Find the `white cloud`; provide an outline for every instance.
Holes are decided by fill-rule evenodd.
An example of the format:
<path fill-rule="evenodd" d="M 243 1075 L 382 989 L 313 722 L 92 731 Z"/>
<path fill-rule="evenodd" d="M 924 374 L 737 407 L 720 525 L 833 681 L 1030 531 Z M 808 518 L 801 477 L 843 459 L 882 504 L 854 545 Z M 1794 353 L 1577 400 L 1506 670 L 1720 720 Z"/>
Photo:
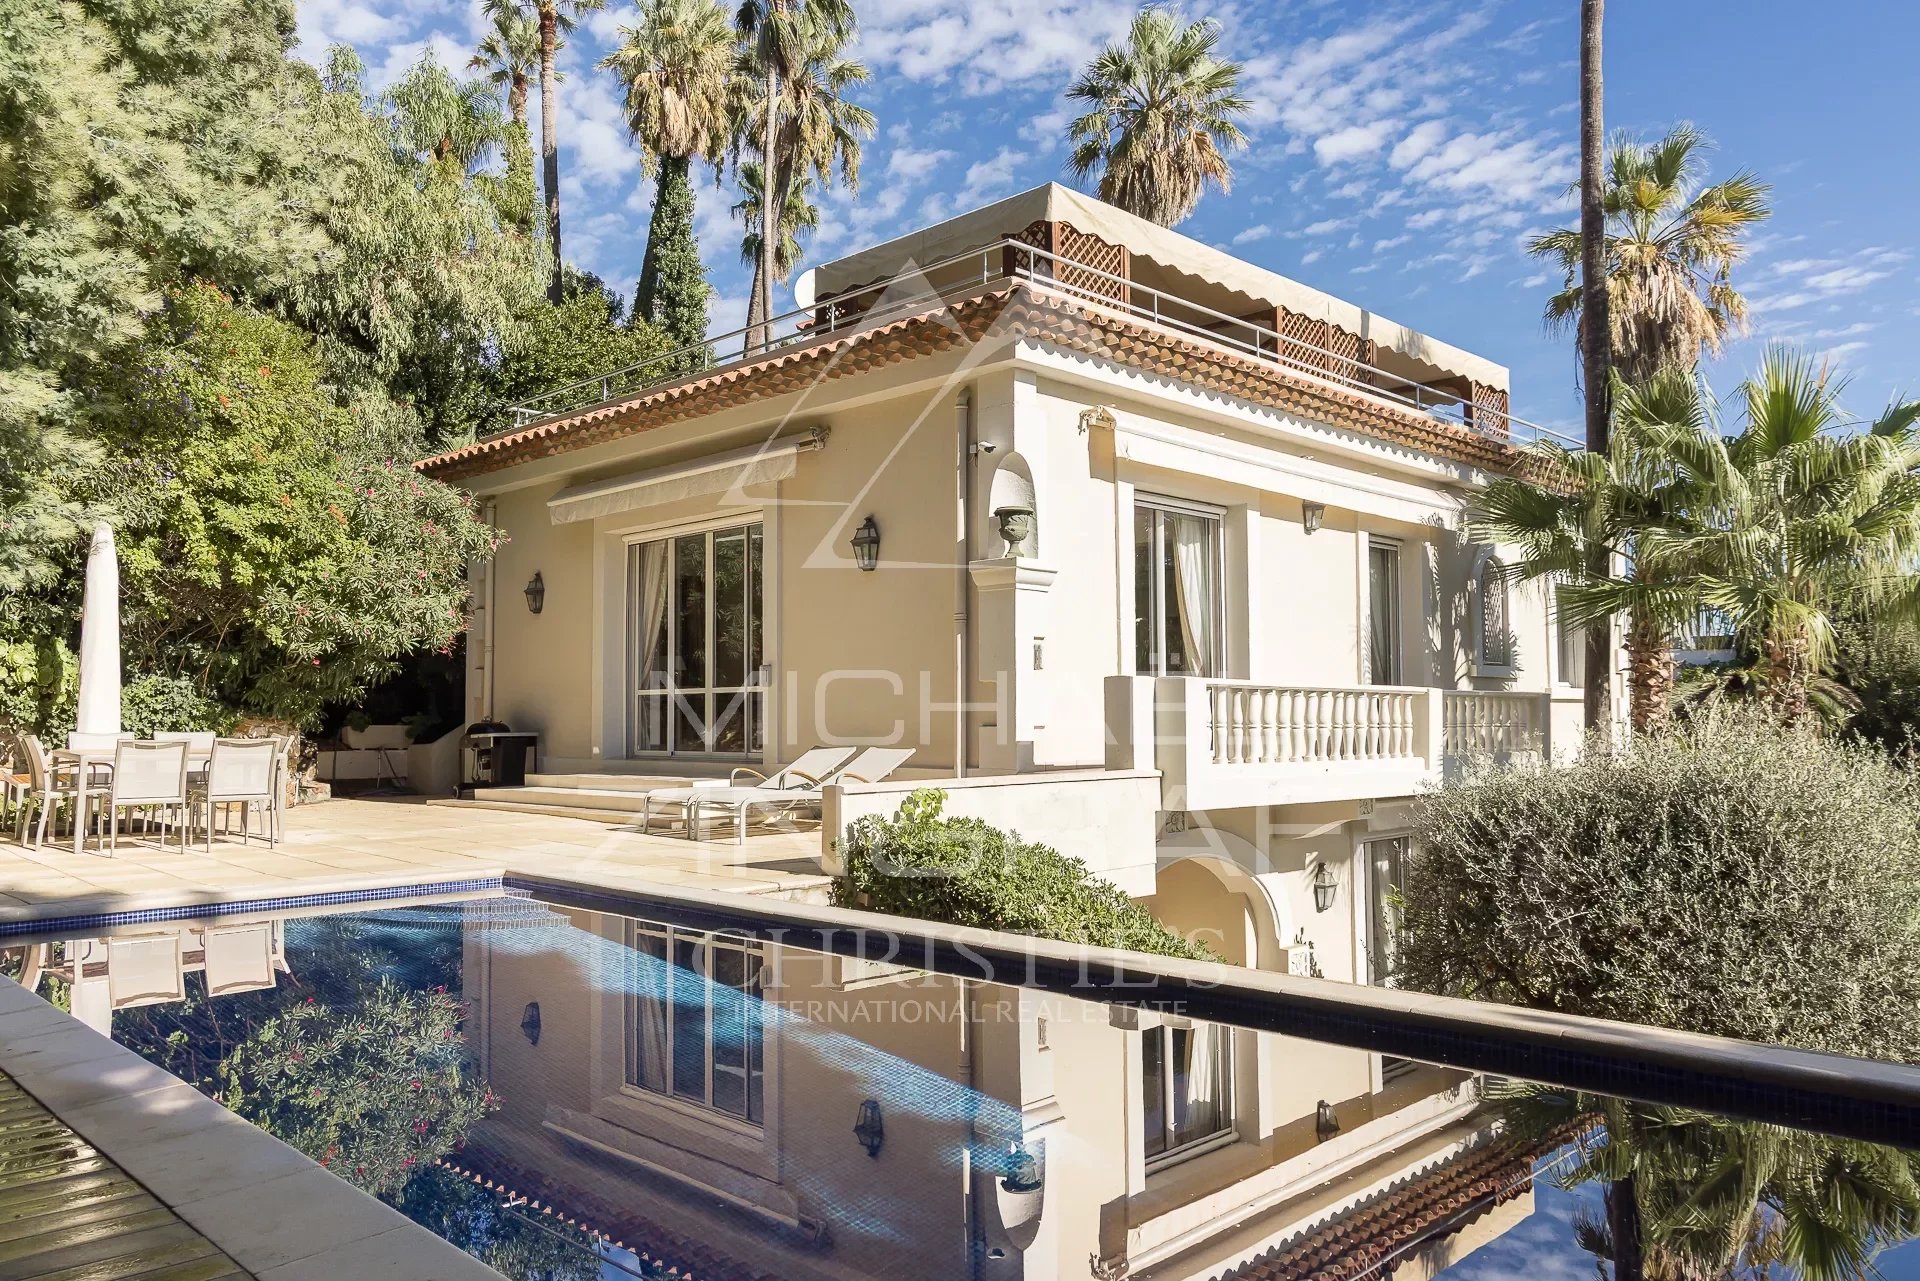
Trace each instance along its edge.
<path fill-rule="evenodd" d="M 1256 242 L 1270 237 L 1273 233 L 1273 228 L 1268 224 L 1263 223 L 1250 226 L 1234 235 L 1231 239 L 1231 243 L 1235 246 Z"/>
<path fill-rule="evenodd" d="M 1313 145 L 1316 156 L 1324 164 L 1336 164 L 1373 154 L 1381 149 L 1393 127 L 1391 121 L 1377 121 L 1370 124 L 1350 126 L 1316 139 Z"/>
<path fill-rule="evenodd" d="M 954 83 L 967 95 L 995 94 L 1009 87 L 1045 82 L 1062 83 L 1080 70 L 1103 44 L 1122 36 L 1136 9 L 1131 0 L 973 0 L 962 6 L 943 0 L 896 0 L 888 4 L 863 7 L 856 52 L 880 73 L 891 70 L 911 80 L 941 84 Z"/>
<path fill-rule="evenodd" d="M 993 157 L 971 164 L 964 177 L 963 185 L 975 199 L 984 199 L 989 193 L 1012 186 L 1015 168 L 1027 158 L 1026 153 L 1002 146 Z"/>
<path fill-rule="evenodd" d="M 1320 260 L 1323 256 L 1323 251 L 1317 249 L 1309 251 L 1301 256 L 1299 261 L 1302 266 L 1310 265 Z"/>
<path fill-rule="evenodd" d="M 1446 124 L 1437 120 L 1428 120 L 1417 125 L 1394 146 L 1389 156 L 1389 163 L 1396 168 L 1405 169 L 1423 158 L 1444 140 L 1448 131 Z"/>
<path fill-rule="evenodd" d="M 915 149 L 905 146 L 894 149 L 890 154 L 886 171 L 888 178 L 907 183 L 916 183 L 922 181 L 937 168 L 954 157 L 954 152 L 942 149 Z"/>
<path fill-rule="evenodd" d="M 1301 229 L 1297 234 L 1307 237 L 1321 236 L 1344 228 L 1350 224 L 1352 220 L 1347 218 L 1329 218 L 1314 222 Z"/>

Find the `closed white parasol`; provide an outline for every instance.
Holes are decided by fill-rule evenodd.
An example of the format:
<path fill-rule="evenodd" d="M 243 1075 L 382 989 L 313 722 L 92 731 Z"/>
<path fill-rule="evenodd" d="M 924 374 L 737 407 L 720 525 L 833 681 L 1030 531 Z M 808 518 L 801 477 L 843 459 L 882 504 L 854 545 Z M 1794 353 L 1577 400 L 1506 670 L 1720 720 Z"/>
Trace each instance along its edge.
<path fill-rule="evenodd" d="M 121 730 L 121 666 L 118 562 L 112 528 L 104 521 L 95 525 L 87 563 L 79 659 L 79 683 L 76 732 L 91 734 L 118 734 Z"/>

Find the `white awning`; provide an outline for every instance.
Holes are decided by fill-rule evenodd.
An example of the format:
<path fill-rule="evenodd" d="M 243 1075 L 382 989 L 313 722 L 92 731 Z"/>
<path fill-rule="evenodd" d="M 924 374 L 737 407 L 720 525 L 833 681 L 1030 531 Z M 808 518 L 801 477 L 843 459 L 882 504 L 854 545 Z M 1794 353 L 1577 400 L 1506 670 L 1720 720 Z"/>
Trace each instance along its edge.
<path fill-rule="evenodd" d="M 549 515 L 554 524 L 575 522 L 666 503 L 692 496 L 725 492 L 735 488 L 778 481 L 794 475 L 798 454 L 823 447 L 827 433 L 823 427 L 756 445 L 563 489 L 548 500 Z"/>

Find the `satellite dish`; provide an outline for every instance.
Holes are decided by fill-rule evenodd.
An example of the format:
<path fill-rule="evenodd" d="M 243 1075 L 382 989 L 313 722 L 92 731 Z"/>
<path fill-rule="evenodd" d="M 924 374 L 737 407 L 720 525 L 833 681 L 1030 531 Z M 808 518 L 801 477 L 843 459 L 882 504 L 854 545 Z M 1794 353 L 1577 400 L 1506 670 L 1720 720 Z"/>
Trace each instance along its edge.
<path fill-rule="evenodd" d="M 796 278 L 792 291 L 796 305 L 800 308 L 811 308 L 815 305 L 817 288 L 816 269 L 810 267 Z"/>

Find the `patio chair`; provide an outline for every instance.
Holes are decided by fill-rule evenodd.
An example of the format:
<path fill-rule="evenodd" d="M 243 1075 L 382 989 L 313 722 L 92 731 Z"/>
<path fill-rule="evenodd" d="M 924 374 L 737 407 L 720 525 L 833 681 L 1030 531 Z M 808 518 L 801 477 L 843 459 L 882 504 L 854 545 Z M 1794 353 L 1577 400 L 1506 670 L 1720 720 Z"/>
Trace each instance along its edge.
<path fill-rule="evenodd" d="M 182 820 L 188 817 L 187 765 L 188 745 L 185 741 L 163 742 L 129 740 L 120 742 L 116 748 L 112 778 L 104 799 L 109 811 L 110 851 L 116 851 L 121 810 L 134 809 L 179 810 Z M 188 822 L 180 823 L 180 848 L 185 851 Z M 162 819 L 162 845 L 164 849 L 166 819 Z"/>
<path fill-rule="evenodd" d="M 728 787 L 696 790 L 688 806 L 689 835 L 698 828 L 701 811 L 710 808 L 731 811 L 735 820 L 736 844 L 743 843 L 750 814 L 753 809 L 778 806 L 790 809 L 802 804 L 820 802 L 825 784 L 837 782 L 878 783 L 891 775 L 913 755 L 913 749 L 871 747 L 864 750 L 850 762 L 814 786 L 788 788 L 772 791 L 761 788 Z"/>
<path fill-rule="evenodd" d="M 16 838 L 25 845 L 29 819 L 37 817 L 37 830 L 30 847 L 37 849 L 44 845 L 49 818 L 61 807 L 77 799 L 77 769 L 72 766 L 56 768 L 38 737 L 28 734 L 19 737 L 26 768 L 20 788 L 16 824 Z"/>
<path fill-rule="evenodd" d="M 272 921 L 258 921 L 241 924 L 208 927 L 203 933 L 203 972 L 209 997 L 269 989 L 275 986 L 275 967 L 278 924 Z"/>
<path fill-rule="evenodd" d="M 277 739 L 221 739 L 213 741 L 205 778 L 190 789 L 193 808 L 204 813 L 207 850 L 212 849 L 215 808 L 237 804 L 241 806 L 241 838 L 244 845 L 249 835 L 249 817 L 255 805 L 267 807 L 263 819 L 271 848 L 277 841 L 274 821 Z"/>
<path fill-rule="evenodd" d="M 107 987 L 110 1009 L 117 1010 L 184 1000 L 186 996 L 182 936 L 178 930 L 106 939 Z"/>
<path fill-rule="evenodd" d="M 656 800 L 665 805 L 679 805 L 688 824 L 687 835 L 692 838 L 692 800 L 708 792 L 720 790 L 741 790 L 774 793 L 798 789 L 817 788 L 854 754 L 854 747 L 813 747 L 790 764 L 767 776 L 748 766 L 735 767 L 726 789 L 689 787 L 656 789 L 646 793 L 642 811 L 641 830 L 648 830 Z M 737 787 L 742 776 L 750 776 L 761 781 L 749 787 Z"/>

